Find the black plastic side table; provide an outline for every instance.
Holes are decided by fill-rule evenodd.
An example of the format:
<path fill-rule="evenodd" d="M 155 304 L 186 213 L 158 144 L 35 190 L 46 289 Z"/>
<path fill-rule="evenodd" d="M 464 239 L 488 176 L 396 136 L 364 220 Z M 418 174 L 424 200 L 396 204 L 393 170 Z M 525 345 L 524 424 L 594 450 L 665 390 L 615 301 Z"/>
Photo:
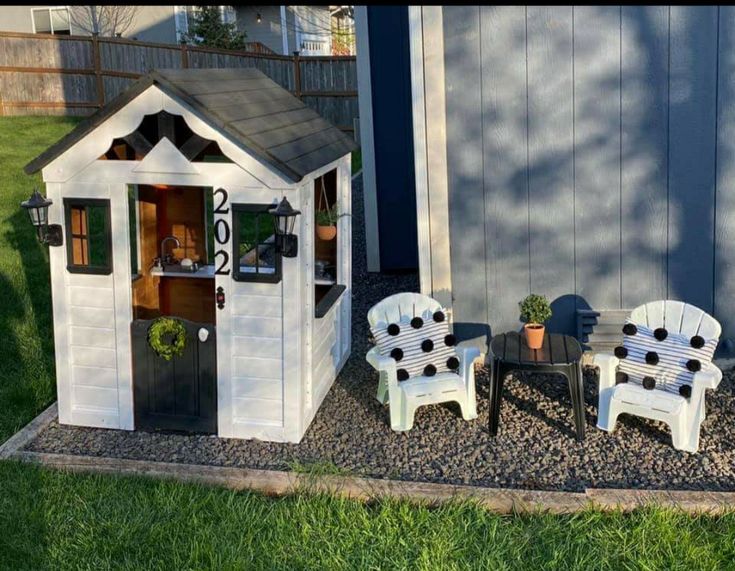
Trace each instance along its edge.
<path fill-rule="evenodd" d="M 542 349 L 535 350 L 528 347 L 525 336 L 516 332 L 512 332 L 497 335 L 492 339 L 490 348 L 492 355 L 489 402 L 490 406 L 489 419 L 489 431 L 491 436 L 497 436 L 504 378 L 509 372 L 517 370 L 527 370 L 548 373 L 561 373 L 567 378 L 571 395 L 577 439 L 583 441 L 585 433 L 585 420 L 583 392 L 583 377 L 581 365 L 582 350 L 577 340 L 570 336 L 559 334 L 545 334 Z"/>

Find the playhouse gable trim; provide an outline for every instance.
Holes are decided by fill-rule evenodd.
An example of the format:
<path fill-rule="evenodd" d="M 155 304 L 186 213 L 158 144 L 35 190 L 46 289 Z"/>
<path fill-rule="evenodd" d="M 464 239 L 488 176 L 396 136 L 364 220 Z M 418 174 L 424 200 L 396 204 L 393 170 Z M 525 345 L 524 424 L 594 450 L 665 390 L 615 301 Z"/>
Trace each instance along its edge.
<path fill-rule="evenodd" d="M 116 172 L 121 165 L 128 164 L 124 167 L 133 176 L 142 174 L 133 171 L 142 161 L 98 160 L 111 146 L 114 140 L 125 137 L 137 130 L 146 115 L 153 115 L 163 111 L 182 117 L 190 129 L 202 138 L 215 141 L 223 152 L 236 166 L 240 172 L 246 171 L 258 184 L 274 189 L 294 187 L 293 183 L 272 168 L 256 158 L 203 118 L 174 96 L 163 91 L 156 85 L 149 85 L 147 89 L 121 107 L 115 105 L 116 112 L 108 116 L 91 131 L 80 137 L 75 134 L 76 128 L 67 137 L 71 145 L 42 169 L 44 182 L 66 182 L 77 178 L 92 167 L 101 166 L 103 172 L 108 171 Z M 196 166 L 199 171 L 216 163 L 200 163 Z M 191 176 L 188 167 L 184 173 L 177 173 L 177 176 Z M 216 165 L 224 166 L 221 162 Z"/>
<path fill-rule="evenodd" d="M 133 168 L 133 172 L 139 173 L 182 174 L 199 174 L 199 169 L 185 157 L 181 153 L 168 138 L 163 137 L 147 155 Z"/>
<path fill-rule="evenodd" d="M 188 109 L 225 138 L 291 184 L 299 182 L 308 174 L 356 149 L 354 141 L 306 106 L 296 97 L 278 85 L 256 69 L 189 69 L 158 70 L 141 79 L 115 99 L 26 166 L 25 171 L 30 174 L 48 166 L 127 108 L 154 86 L 179 105 Z"/>

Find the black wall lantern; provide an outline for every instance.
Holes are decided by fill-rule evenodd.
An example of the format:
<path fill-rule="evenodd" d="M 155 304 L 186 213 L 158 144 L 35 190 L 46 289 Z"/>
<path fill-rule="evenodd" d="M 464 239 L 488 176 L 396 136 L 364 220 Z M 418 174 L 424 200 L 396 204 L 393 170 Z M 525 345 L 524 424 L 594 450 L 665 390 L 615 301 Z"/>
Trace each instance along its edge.
<path fill-rule="evenodd" d="M 285 257 L 296 257 L 298 250 L 298 236 L 293 233 L 295 224 L 296 216 L 300 215 L 300 211 L 294 210 L 286 198 L 284 197 L 277 207 L 268 211 L 273 215 L 277 250 Z"/>
<path fill-rule="evenodd" d="M 63 243 L 63 233 L 61 225 L 57 224 L 48 225 L 48 207 L 53 204 L 52 200 L 43 197 L 36 188 L 29 199 L 21 203 L 21 207 L 27 210 L 32 224 L 36 229 L 39 241 L 44 244 L 52 246 L 61 246 Z"/>

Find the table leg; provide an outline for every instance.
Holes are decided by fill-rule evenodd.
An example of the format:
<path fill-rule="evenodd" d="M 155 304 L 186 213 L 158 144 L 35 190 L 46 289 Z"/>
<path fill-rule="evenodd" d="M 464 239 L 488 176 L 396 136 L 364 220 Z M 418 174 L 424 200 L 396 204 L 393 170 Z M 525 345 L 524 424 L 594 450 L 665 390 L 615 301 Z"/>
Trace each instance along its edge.
<path fill-rule="evenodd" d="M 491 436 L 496 436 L 498 431 L 499 425 L 500 404 L 502 399 L 503 377 L 501 369 L 501 362 L 497 359 L 493 359 L 490 380 L 489 403 L 489 432 Z"/>
<path fill-rule="evenodd" d="M 573 409 L 573 415 L 575 424 L 577 440 L 582 441 L 585 436 L 585 417 L 584 404 L 583 377 L 580 362 L 570 364 L 568 378 Z"/>

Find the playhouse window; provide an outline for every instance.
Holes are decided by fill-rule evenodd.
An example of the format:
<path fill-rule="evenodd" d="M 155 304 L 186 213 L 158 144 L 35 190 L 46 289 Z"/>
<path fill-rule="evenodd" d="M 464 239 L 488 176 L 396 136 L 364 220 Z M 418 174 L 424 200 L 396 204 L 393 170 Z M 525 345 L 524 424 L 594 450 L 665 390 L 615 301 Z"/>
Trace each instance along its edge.
<path fill-rule="evenodd" d="M 237 281 L 249 281 L 275 283 L 281 281 L 281 255 L 276 251 L 273 218 L 268 211 L 273 206 L 269 204 L 233 204 L 233 278 Z"/>
<path fill-rule="evenodd" d="M 64 199 L 66 227 L 67 263 L 67 270 L 74 273 L 107 274 L 112 273 L 112 251 L 110 225 L 110 201 L 105 199 Z"/>

